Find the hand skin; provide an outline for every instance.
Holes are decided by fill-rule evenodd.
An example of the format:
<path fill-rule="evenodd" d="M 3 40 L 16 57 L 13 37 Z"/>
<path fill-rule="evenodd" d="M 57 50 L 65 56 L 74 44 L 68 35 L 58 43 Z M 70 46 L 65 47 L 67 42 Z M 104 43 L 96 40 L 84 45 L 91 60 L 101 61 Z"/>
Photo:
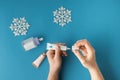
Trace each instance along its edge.
<path fill-rule="evenodd" d="M 64 56 L 67 56 L 66 52 L 61 51 L 59 46 L 61 45 L 56 45 L 56 50 L 49 50 L 47 53 L 48 60 L 50 67 L 49 71 L 48 80 L 59 80 L 59 73 L 61 68 L 62 62 L 62 58 L 60 57 Z"/>
<path fill-rule="evenodd" d="M 80 51 L 78 50 L 73 49 L 72 52 L 73 50 L 73 52 L 80 61 L 82 65 L 86 68 L 87 68 L 90 73 L 91 77 L 91 80 L 104 80 L 104 79 L 100 71 L 96 62 L 95 51 L 93 47 L 91 45 L 87 40 L 81 40 L 77 41 L 74 45 L 75 47 L 80 49 Z M 81 50 L 82 53 L 80 53 Z"/>

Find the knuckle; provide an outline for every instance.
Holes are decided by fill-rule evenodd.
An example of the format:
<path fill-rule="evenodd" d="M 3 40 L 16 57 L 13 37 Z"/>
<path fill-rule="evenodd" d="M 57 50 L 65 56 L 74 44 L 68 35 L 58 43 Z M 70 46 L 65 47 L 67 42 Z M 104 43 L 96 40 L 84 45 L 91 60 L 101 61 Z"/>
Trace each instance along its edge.
<path fill-rule="evenodd" d="M 88 61 L 84 60 L 83 59 L 82 64 L 86 64 L 87 62 Z"/>
<path fill-rule="evenodd" d="M 86 39 L 83 41 L 87 44 L 89 44 L 88 40 Z"/>

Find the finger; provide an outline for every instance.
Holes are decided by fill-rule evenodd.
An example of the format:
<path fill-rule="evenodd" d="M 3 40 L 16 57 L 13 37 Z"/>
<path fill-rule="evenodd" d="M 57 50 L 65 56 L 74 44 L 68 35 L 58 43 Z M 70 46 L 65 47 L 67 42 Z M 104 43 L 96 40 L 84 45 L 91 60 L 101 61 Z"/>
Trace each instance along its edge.
<path fill-rule="evenodd" d="M 63 56 L 67 56 L 67 53 L 64 51 L 60 51 L 61 55 Z M 63 43 L 59 43 L 57 44 L 60 48 L 60 46 L 65 46 L 67 44 Z"/>
<path fill-rule="evenodd" d="M 55 45 L 56 49 L 55 47 L 55 57 L 60 57 L 61 56 L 60 52 L 61 53 L 60 47 L 57 45 Z"/>
<path fill-rule="evenodd" d="M 82 56 L 78 50 L 73 50 L 73 52 L 80 61 L 82 63 L 86 62 L 85 61 L 85 58 Z"/>
<path fill-rule="evenodd" d="M 78 40 L 77 42 L 76 40 L 75 46 L 79 47 L 80 49 L 80 46 L 84 45 L 83 42 L 85 40 Z"/>
<path fill-rule="evenodd" d="M 85 42 L 83 42 L 87 51 L 87 52 L 91 54 L 93 50 L 93 48 L 90 43 L 86 40 L 83 41 Z"/>
<path fill-rule="evenodd" d="M 57 43 L 61 45 L 67 45 L 64 43 Z"/>
<path fill-rule="evenodd" d="M 75 45 L 75 46 L 79 47 L 82 51 L 84 51 L 85 54 L 87 51 L 87 53 L 91 52 L 92 48 L 93 49 L 90 43 L 85 39 L 83 40 L 77 41 Z M 85 52 L 85 50 L 86 50 L 86 51 Z"/>
<path fill-rule="evenodd" d="M 49 61 L 51 61 L 53 59 L 54 55 L 53 53 L 55 52 L 51 50 L 48 50 L 50 51 L 46 51 L 48 52 L 46 53 Z"/>
<path fill-rule="evenodd" d="M 81 46 L 80 49 L 81 53 L 82 51 L 83 56 L 87 56 L 88 53 L 86 48 L 84 47 L 86 46 Z"/>
<path fill-rule="evenodd" d="M 80 46 L 80 43 L 78 46 L 78 43 L 76 43 L 73 48 L 72 50 L 80 50 L 84 57 L 85 56 L 87 55 L 87 51 L 85 47 L 86 46 Z"/>
<path fill-rule="evenodd" d="M 63 43 L 59 43 L 57 44 L 60 48 L 60 46 L 65 46 L 67 44 Z"/>
<path fill-rule="evenodd" d="M 87 56 L 87 54 L 88 54 L 86 50 L 79 50 L 82 52 L 83 56 Z"/>
<path fill-rule="evenodd" d="M 67 56 L 67 53 L 64 51 L 62 52 L 63 56 Z"/>

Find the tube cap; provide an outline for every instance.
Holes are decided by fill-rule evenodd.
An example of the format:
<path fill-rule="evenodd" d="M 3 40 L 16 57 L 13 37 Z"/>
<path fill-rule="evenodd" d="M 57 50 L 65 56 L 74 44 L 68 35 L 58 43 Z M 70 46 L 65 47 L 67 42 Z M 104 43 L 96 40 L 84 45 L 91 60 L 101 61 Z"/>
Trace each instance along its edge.
<path fill-rule="evenodd" d="M 43 41 L 45 39 L 42 37 L 38 39 L 40 40 L 38 41 Z"/>

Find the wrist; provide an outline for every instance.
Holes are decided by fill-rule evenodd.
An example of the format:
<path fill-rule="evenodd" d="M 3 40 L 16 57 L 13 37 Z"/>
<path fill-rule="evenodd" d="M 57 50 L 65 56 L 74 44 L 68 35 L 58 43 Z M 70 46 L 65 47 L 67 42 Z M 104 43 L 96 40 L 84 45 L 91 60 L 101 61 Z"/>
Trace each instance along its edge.
<path fill-rule="evenodd" d="M 58 73 L 60 72 L 50 71 L 49 74 L 56 75 L 60 74 Z"/>
<path fill-rule="evenodd" d="M 95 66 L 87 70 L 89 71 L 91 76 L 91 80 L 104 80 L 104 78 L 97 64 Z"/>
<path fill-rule="evenodd" d="M 50 67 L 49 71 L 53 73 L 59 73 L 61 68 L 61 67 L 54 66 L 50 66 Z"/>
<path fill-rule="evenodd" d="M 60 72 L 56 71 L 50 69 L 49 73 L 48 80 L 59 80 L 59 73 Z"/>
<path fill-rule="evenodd" d="M 50 69 L 49 73 L 54 74 L 59 74 L 59 71 L 61 70 L 57 69 Z"/>
<path fill-rule="evenodd" d="M 98 68 L 98 66 L 96 62 L 94 65 L 87 69 L 90 71 L 97 70 Z"/>

